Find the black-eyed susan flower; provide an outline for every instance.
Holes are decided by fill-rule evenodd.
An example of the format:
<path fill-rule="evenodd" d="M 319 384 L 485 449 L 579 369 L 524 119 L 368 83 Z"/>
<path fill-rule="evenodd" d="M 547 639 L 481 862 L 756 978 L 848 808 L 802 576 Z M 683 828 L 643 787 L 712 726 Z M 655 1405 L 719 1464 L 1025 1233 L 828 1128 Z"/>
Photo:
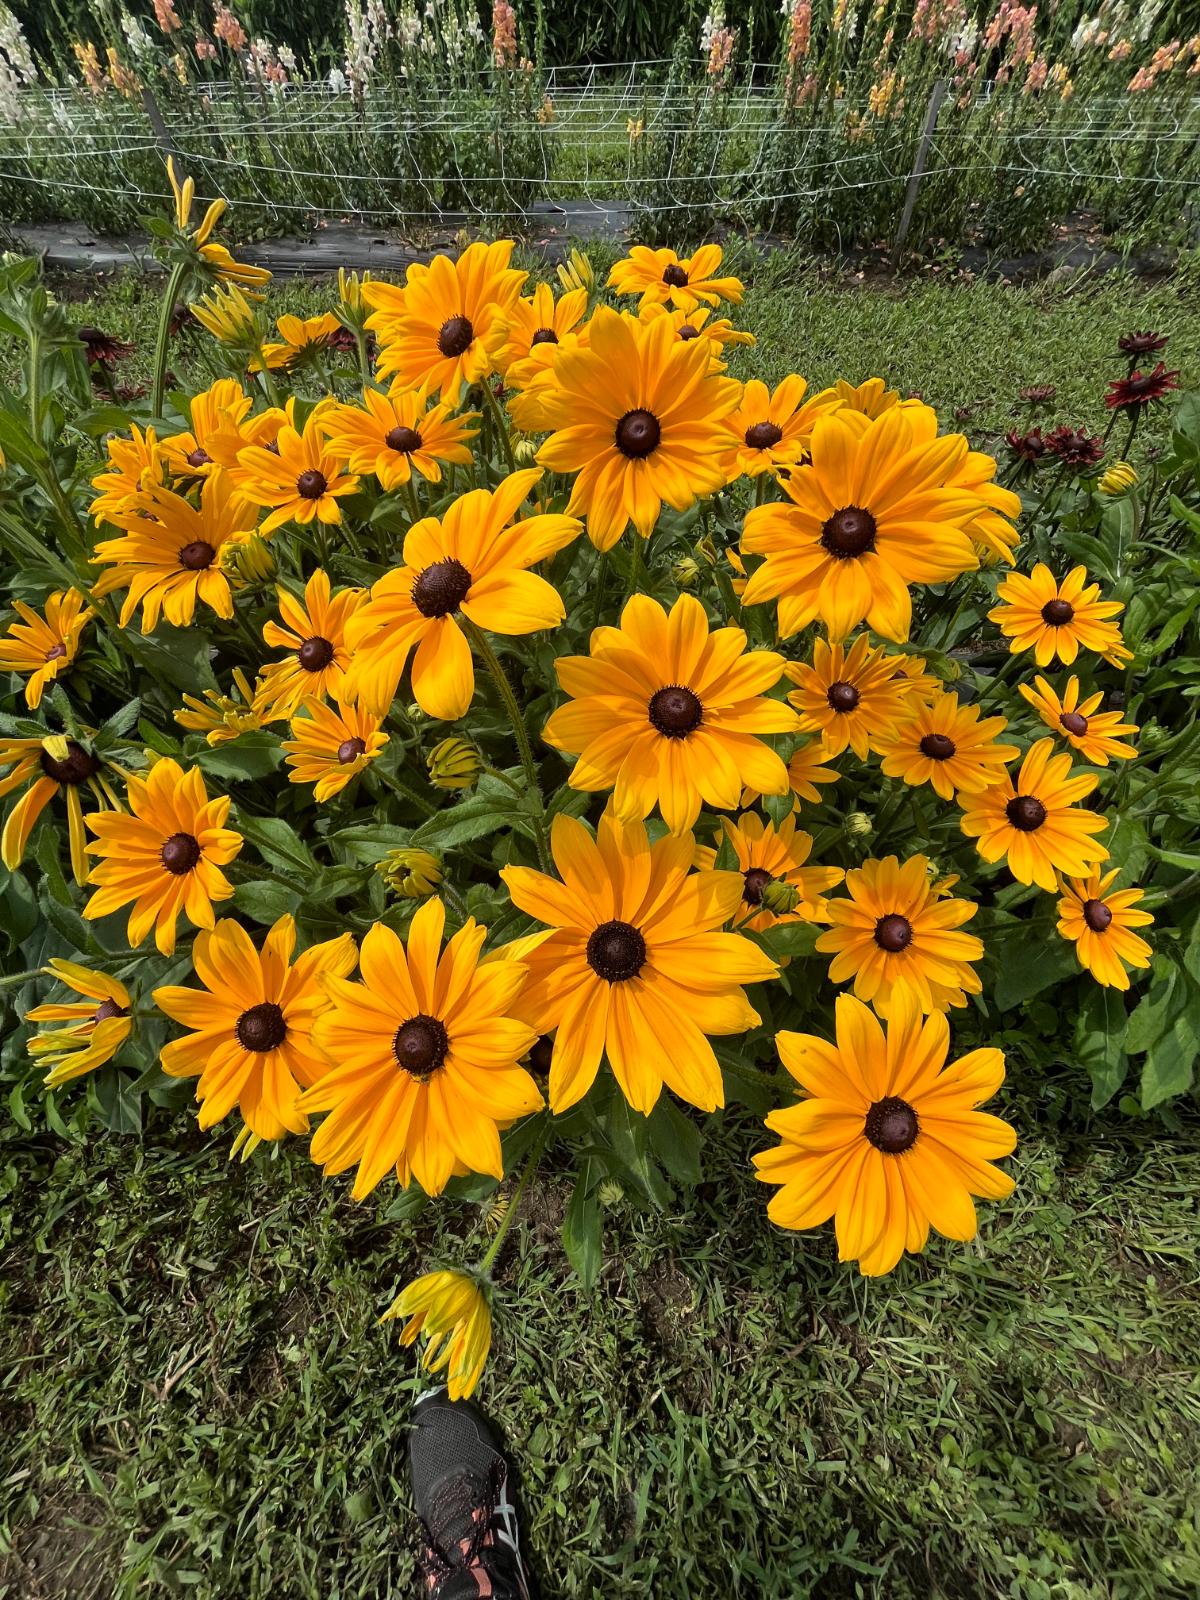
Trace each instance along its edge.
<path fill-rule="evenodd" d="M 537 1035 L 556 1030 L 549 1080 L 550 1105 L 557 1114 L 586 1095 L 605 1056 L 629 1105 L 648 1116 L 665 1085 L 684 1100 L 708 1112 L 725 1103 L 722 1074 L 708 1036 L 741 1033 L 759 1022 L 742 986 L 774 977 L 779 969 L 748 938 L 719 930 L 739 908 L 745 885 L 740 872 L 691 871 L 695 845 L 690 834 L 667 835 L 650 845 L 643 823 L 622 824 L 609 809 L 601 818 L 595 838 L 582 822 L 560 814 L 553 819 L 551 848 L 561 881 L 526 867 L 506 867 L 500 873 L 516 906 L 555 931 L 523 956 L 530 979 L 517 1004 Z"/>
<path fill-rule="evenodd" d="M 867 1007 L 851 996 L 838 996 L 835 1045 L 813 1035 L 783 1032 L 776 1037 L 781 1061 L 805 1093 L 799 1104 L 770 1113 L 765 1123 L 781 1144 L 754 1157 L 758 1180 L 781 1186 L 768 1205 L 768 1217 L 780 1227 L 806 1231 L 834 1218 L 840 1261 L 856 1260 L 864 1276 L 889 1273 L 905 1251 L 923 1251 L 931 1228 L 949 1239 L 969 1241 L 978 1229 L 973 1197 L 999 1200 L 1013 1192 L 1013 1178 L 992 1163 L 1014 1151 L 1017 1135 L 1006 1121 L 976 1109 L 996 1093 L 1004 1079 L 1004 1055 L 995 1047 L 974 1050 L 947 1067 L 950 1029 L 942 1012 L 923 1019 L 910 1000 L 898 1000 L 885 1032 Z"/>
<path fill-rule="evenodd" d="M 339 793 L 380 754 L 389 741 L 387 734 L 381 731 L 381 719 L 363 706 L 337 701 L 335 708 L 310 699 L 291 723 L 291 738 L 283 742 L 291 783 L 314 784 L 314 799 L 323 802 Z"/>
<path fill-rule="evenodd" d="M 315 1021 L 331 1005 L 323 983 L 327 977 L 345 978 L 355 966 L 356 950 L 350 934 L 310 946 L 293 961 L 297 936 L 293 918 L 286 914 L 275 922 L 258 950 L 239 923 L 225 918 L 195 936 L 192 963 L 203 987 L 167 986 L 154 990 L 154 1003 L 171 1019 L 192 1031 L 164 1046 L 159 1063 L 168 1077 L 197 1078 L 198 1125 L 206 1130 L 224 1119 L 235 1107 L 256 1139 L 265 1141 L 307 1131 L 308 1120 L 297 1108 L 298 1095 L 328 1068 L 313 1042 Z"/>
<path fill-rule="evenodd" d="M 882 647 L 872 647 L 866 634 L 859 636 L 850 647 L 817 638 L 814 643 L 812 663 L 788 662 L 786 676 L 798 686 L 787 695 L 798 714 L 801 731 L 820 734 L 825 754 L 836 757 L 849 746 L 862 760 L 886 738 L 917 703 L 908 677 L 897 673 L 897 658 L 889 656 Z"/>
<path fill-rule="evenodd" d="M 324 404 L 317 405 L 299 430 L 290 421 L 279 429 L 271 450 L 256 444 L 239 451 L 237 482 L 242 493 L 255 505 L 270 508 L 260 530 L 265 536 L 291 520 L 303 526 L 317 519 L 323 524 L 339 524 L 343 518 L 338 500 L 357 491 L 358 477 L 344 473 L 337 455 L 324 433 Z"/>
<path fill-rule="evenodd" d="M 130 814 L 110 810 L 89 815 L 87 821 L 98 840 L 87 848 L 100 862 L 91 868 L 90 881 L 97 886 L 82 914 L 89 919 L 101 918 L 132 902 L 127 934 L 131 948 L 140 945 L 153 927 L 157 948 L 164 956 L 174 954 L 177 922 L 181 912 L 198 928 L 211 929 L 214 924 L 213 903 L 229 898 L 234 889 L 220 869 L 234 859 L 243 846 L 242 836 L 225 826 L 230 806 L 229 797 L 208 798 L 199 768 L 184 770 L 171 758 L 157 761 L 145 777 L 130 775 L 127 790 Z"/>
<path fill-rule="evenodd" d="M 1061 697 L 1045 677 L 1039 674 L 1035 676 L 1036 689 L 1024 684 L 1018 685 L 1021 694 L 1038 713 L 1043 723 L 1077 750 L 1085 761 L 1096 765 L 1108 766 L 1110 759 L 1127 760 L 1136 757 L 1136 748 L 1118 736 L 1138 733 L 1138 725 L 1123 723 L 1120 712 L 1101 712 L 1102 692 L 1098 691 L 1086 697 L 1081 696 L 1080 680 L 1074 674 L 1069 678 Z"/>
<path fill-rule="evenodd" d="M 406 946 L 392 928 L 377 922 L 365 933 L 360 954 L 360 982 L 326 979 L 332 1006 L 316 1022 L 315 1039 L 331 1066 L 299 1102 L 303 1112 L 329 1112 L 312 1139 L 311 1156 L 330 1175 L 358 1166 L 352 1197 L 364 1199 L 391 1170 L 405 1188 L 415 1179 L 428 1195 L 439 1195 L 453 1175 L 475 1172 L 504 1177 L 499 1130 L 542 1106 L 542 1097 L 529 1073 L 517 1063 L 536 1039 L 539 1030 L 516 1018 L 515 1002 L 527 976 L 520 959 L 479 957 L 487 931 L 470 918 L 441 951 L 445 912 L 440 899 L 428 899 L 413 915 Z"/>
<path fill-rule="evenodd" d="M 902 862 L 894 854 L 847 871 L 844 882 L 848 897 L 827 900 L 824 914 L 834 927 L 818 936 L 816 950 L 833 956 L 828 976 L 834 984 L 853 980 L 854 994 L 887 1018 L 899 997 L 908 997 L 923 1014 L 966 1005 L 966 995 L 980 993 L 983 984 L 971 964 L 983 958 L 984 946 L 978 937 L 960 930 L 978 911 L 974 902 L 936 895 L 929 860 L 920 854 Z"/>
<path fill-rule="evenodd" d="M 250 362 L 251 369 L 255 370 L 263 364 L 272 369 L 292 369 L 325 352 L 334 336 L 341 332 L 342 324 L 333 312 L 325 312 L 309 318 L 301 318 L 290 314 L 279 317 L 275 323 L 280 339 L 263 344 L 261 355 Z"/>
<path fill-rule="evenodd" d="M 639 305 L 671 305 L 686 311 L 698 305 L 714 307 L 722 300 L 740 304 L 744 291 L 741 281 L 732 276 L 718 277 L 723 253 L 716 243 L 700 246 L 691 256 L 681 257 L 671 248 L 654 249 L 639 245 L 632 246 L 628 256 L 614 263 L 607 283 L 619 294 L 640 296 Z"/>
<path fill-rule="evenodd" d="M 1105 831 L 1109 820 L 1076 804 L 1094 789 L 1094 779 L 1086 773 L 1072 776 L 1070 755 L 1053 753 L 1053 740 L 1045 737 L 1029 749 L 1016 780 L 1006 771 L 983 791 L 960 796 L 962 832 L 976 841 L 976 849 L 987 863 L 1006 858 L 1011 875 L 1023 884 L 1035 884 L 1051 893 L 1057 888 L 1056 871 L 1080 877 L 1108 856 L 1108 850 L 1093 837 Z"/>
<path fill-rule="evenodd" d="M 915 397 L 902 400 L 897 390 L 887 388 L 885 379 L 873 376 L 854 386 L 844 379 L 838 379 L 829 393 L 838 401 L 840 407 L 857 412 L 871 420 L 875 420 L 887 411 L 895 408 L 920 409 L 924 403 Z"/>
<path fill-rule="evenodd" d="M 283 659 L 266 665 L 262 670 L 255 696 L 260 709 L 274 717 L 290 717 L 303 701 L 342 698 L 350 654 L 346 633 L 348 623 L 366 599 L 366 591 L 355 588 L 333 593 L 327 573 L 319 567 L 307 580 L 302 600 L 281 586 L 278 590 L 279 621 L 267 621 L 262 632 L 267 645 L 289 652 Z"/>
<path fill-rule="evenodd" d="M 670 322 L 677 341 L 686 342 L 696 341 L 707 348 L 709 357 L 708 374 L 713 375 L 723 373 L 728 365 L 723 358 L 727 346 L 753 346 L 758 342 L 751 332 L 738 328 L 727 318 L 717 317 L 711 309 L 698 306 L 689 311 L 668 309 L 656 304 L 641 308 L 638 319 L 645 324 L 662 317 Z"/>
<path fill-rule="evenodd" d="M 554 359 L 552 382 L 542 402 L 544 425 L 554 431 L 538 452 L 538 461 L 554 470 L 576 475 L 567 512 L 586 515 L 589 539 L 602 551 L 613 547 L 631 521 L 643 538 L 653 530 L 663 503 L 684 511 L 700 497 L 725 487 L 718 422 L 737 404 L 738 386 L 733 381 L 708 375 L 709 352 L 702 341 L 679 341 L 667 317 L 644 323 L 602 307 L 592 317 L 588 348 L 564 349 Z"/>
<path fill-rule="evenodd" d="M 787 500 L 754 508 L 748 513 L 741 542 L 742 552 L 767 558 L 749 575 L 743 604 L 778 600 L 778 630 L 786 638 L 819 618 L 834 638 L 845 638 L 862 620 L 883 637 L 904 642 L 911 628 L 910 584 L 946 582 L 980 564 L 968 530 L 983 509 L 977 493 L 950 485 L 967 456 L 967 441 L 959 435 L 938 437 L 936 416 L 927 408 L 893 407 L 871 422 L 844 408 L 819 417 L 812 431 L 809 462 L 792 470 L 784 483 Z"/>
<path fill-rule="evenodd" d="M 197 603 L 202 601 L 223 619 L 234 616 L 230 584 L 221 566 L 220 552 L 227 539 L 254 531 L 255 511 L 233 488 L 224 472 L 206 478 L 197 504 L 167 488 L 149 487 L 141 494 L 139 511 L 121 513 L 122 536 L 97 543 L 92 561 L 108 567 L 93 587 L 97 597 L 125 589 L 120 615 L 121 626 L 126 626 L 140 606 L 142 614 L 141 632 L 151 634 L 162 616 L 171 624 L 187 627 L 192 621 Z"/>
<path fill-rule="evenodd" d="M 714 835 L 715 847 L 698 846 L 695 855 L 696 867 L 707 870 L 714 868 L 723 842 L 728 841 L 743 879 L 742 902 L 733 916 L 733 928 L 762 931 L 783 922 L 823 920 L 826 908 L 825 893 L 843 881 L 843 869 L 806 864 L 812 851 L 812 835 L 797 830 L 794 815 L 777 824 L 765 820 L 753 812 L 745 812 L 736 819 L 722 819 L 722 828 Z M 796 891 L 797 901 L 793 911 L 777 915 L 765 904 L 764 894 L 772 884 L 786 884 Z"/>
<path fill-rule="evenodd" d="M 567 291 L 556 299 L 549 284 L 537 284 L 531 296 L 518 298 L 506 313 L 503 341 L 496 351 L 495 366 L 510 387 L 524 388 L 541 372 L 550 366 L 556 350 L 586 344 L 588 337 L 586 317 L 590 293 L 583 288 Z"/>
<path fill-rule="evenodd" d="M 32 1059 L 47 1070 L 44 1086 L 52 1089 L 90 1072 L 112 1060 L 132 1031 L 132 1002 L 127 988 L 117 978 L 56 956 L 42 971 L 84 999 L 45 1002 L 28 1010 L 25 1020 L 39 1025 L 39 1031 L 28 1039 L 26 1049 Z M 43 1023 L 61 1024 L 51 1029 L 41 1029 Z"/>
<path fill-rule="evenodd" d="M 119 518 L 140 504 L 140 497 L 144 486 L 162 484 L 165 471 L 165 460 L 162 447 L 152 427 L 142 431 L 136 424 L 130 423 L 130 438 L 112 434 L 106 442 L 107 468 L 92 477 L 92 486 L 96 492 L 90 505 L 90 516 L 97 522 L 110 522 L 120 527 Z"/>
<path fill-rule="evenodd" d="M 443 462 L 469 466 L 472 458 L 469 442 L 476 435 L 477 412 L 454 416 L 449 403 L 429 404 L 422 390 L 393 390 L 387 394 L 366 388 L 361 407 L 335 403 L 322 413 L 322 423 L 334 452 L 354 473 L 375 476 L 383 489 L 391 491 L 410 481 L 415 471 L 431 483 L 441 483 Z"/>
<path fill-rule="evenodd" d="M 475 241 L 455 260 L 437 254 L 429 264 L 414 263 L 408 267 L 404 287 L 373 281 L 362 286 L 363 299 L 373 309 L 365 324 L 379 339 L 379 376 L 394 376 L 403 387 L 423 387 L 454 405 L 464 386 L 480 381 L 494 369 L 497 354 L 503 344 L 508 315 L 528 274 L 510 267 L 514 242 L 506 240 L 487 244 Z"/>
<path fill-rule="evenodd" d="M 196 319 L 219 343 L 251 352 L 258 349 L 260 340 L 258 295 L 246 292 L 236 283 L 218 284 L 188 307 Z"/>
<path fill-rule="evenodd" d="M 997 742 L 1008 725 L 1004 716 L 982 718 L 978 706 L 961 704 L 955 692 L 940 692 L 926 703 L 914 695 L 907 703 L 904 716 L 878 737 L 874 746 L 881 755 L 883 773 L 914 786 L 929 783 L 944 800 L 952 800 L 957 791 L 976 792 L 989 786 L 1020 752 L 1017 746 Z"/>
<path fill-rule="evenodd" d="M 814 805 L 821 804 L 820 787 L 837 783 L 841 775 L 836 768 L 824 763 L 833 759 L 821 738 L 811 738 L 798 744 L 788 762 L 787 769 L 790 788 L 796 797 L 795 809 L 799 810 L 799 801 L 804 800 Z M 748 786 L 743 788 L 740 804 L 744 809 L 756 805 L 761 796 L 759 792 Z"/>
<path fill-rule="evenodd" d="M 210 475 L 216 460 L 212 452 L 215 437 L 222 433 L 235 432 L 251 410 L 252 400 L 235 379 L 216 380 L 210 387 L 195 394 L 188 403 L 190 428 L 160 441 L 162 455 L 172 477 L 185 478 Z"/>
<path fill-rule="evenodd" d="M 1103 875 L 1094 869 L 1084 877 L 1061 879 L 1062 896 L 1059 901 L 1057 930 L 1063 938 L 1074 942 L 1079 964 L 1101 984 L 1123 990 L 1130 988 L 1127 968 L 1143 969 L 1151 965 L 1152 947 L 1131 929 L 1152 924 L 1152 914 L 1137 908 L 1145 892 L 1135 887 L 1115 891 L 1112 887 L 1121 869 L 1115 869 Z"/>
<path fill-rule="evenodd" d="M 838 409 L 839 401 L 829 390 L 805 400 L 807 384 L 804 378 L 791 373 L 771 392 L 761 380 L 751 379 L 744 386 L 738 407 L 720 421 L 725 447 L 723 462 L 726 476 L 730 482 L 743 475 L 754 477 L 797 464 L 805 457 L 816 419 L 829 411 Z"/>
<path fill-rule="evenodd" d="M 87 884 L 89 877 L 81 795 L 84 784 L 104 805 L 111 797 L 98 755 L 61 734 L 37 738 L 0 738 L 0 768 L 11 768 L 0 780 L 0 799 L 24 787 L 24 791 L 7 816 L 0 839 L 0 860 L 11 871 L 21 864 L 32 831 L 49 802 L 61 791 L 66 799 L 70 856 L 76 883 Z"/>
<path fill-rule="evenodd" d="M 268 722 L 279 719 L 279 714 L 260 702 L 259 695 L 242 668 L 238 667 L 232 673 L 232 693 L 226 694 L 218 690 L 205 690 L 201 696 L 183 695 L 183 706 L 174 713 L 174 720 L 188 731 L 204 733 L 207 744 L 214 747 L 235 739 L 245 732 L 260 730 Z"/>
<path fill-rule="evenodd" d="M 782 759 L 761 736 L 796 731 L 800 719 L 787 705 L 766 696 L 783 675 L 784 659 L 773 651 L 748 651 L 744 630 L 726 627 L 710 631 L 705 609 L 693 596 L 679 596 L 668 615 L 656 601 L 638 594 L 626 603 L 618 626 L 595 629 L 589 657 L 558 657 L 554 669 L 571 702 L 553 712 L 543 732 L 547 742 L 578 757 L 568 782 L 583 791 L 614 790 L 613 803 L 622 820 L 642 820 L 657 806 L 673 834 L 690 829 L 704 803 L 723 810 L 737 807 L 744 784 L 764 794 L 787 794 L 788 776 Z"/>
<path fill-rule="evenodd" d="M 427 1341 L 420 1362 L 428 1373 L 445 1372 L 446 1389 L 451 1402 L 469 1398 L 477 1386 L 491 1347 L 492 1321 L 486 1294 L 478 1280 L 459 1271 L 443 1270 L 421 1275 L 405 1287 L 380 1320 L 406 1319 L 400 1342 L 409 1347 L 421 1336 Z"/>
<path fill-rule="evenodd" d="M 191 229 L 191 215 L 195 192 L 193 180 L 189 177 L 181 183 L 176 174 L 173 157 L 168 157 L 167 168 L 174 199 L 175 223 L 180 234 L 196 253 L 201 271 L 220 284 L 234 283 L 254 287 L 261 286 L 270 280 L 272 274 L 266 269 L 236 261 L 225 246 L 210 237 L 227 206 L 223 198 L 210 203 L 198 227 Z"/>
<path fill-rule="evenodd" d="M 387 713 L 411 653 L 413 696 L 426 715 L 451 721 L 465 714 L 475 691 L 471 647 L 457 619 L 460 615 L 484 630 L 502 635 L 520 635 L 556 626 L 566 614 L 558 591 L 529 568 L 574 540 L 581 524 L 572 516 L 544 514 L 513 521 L 541 472 L 533 468 L 508 475 L 493 491 L 478 489 L 457 498 L 441 518 L 427 517 L 413 525 L 405 536 L 402 565 L 376 582 L 367 601 L 347 624 L 347 637 L 352 657 L 346 683 L 347 697 L 359 700 L 381 717 Z"/>
<path fill-rule="evenodd" d="M 71 667 L 77 655 L 83 631 L 94 614 L 78 590 L 72 588 L 48 595 L 41 614 L 21 600 L 13 599 L 12 605 L 19 618 L 0 639 L 0 669 L 20 674 L 27 678 L 24 691 L 26 703 L 33 710 L 39 706 L 46 686 Z"/>
<path fill-rule="evenodd" d="M 1039 561 L 1028 576 L 1010 572 L 996 588 L 1000 603 L 987 613 L 1010 641 L 1011 654 L 1033 648 L 1036 664 L 1044 668 L 1056 659 L 1069 666 L 1083 647 L 1117 666 L 1133 658 L 1122 642 L 1119 625 L 1111 620 L 1125 609 L 1121 601 L 1101 601 L 1099 583 L 1088 584 L 1086 567 L 1074 566 L 1059 583 L 1048 566 Z"/>

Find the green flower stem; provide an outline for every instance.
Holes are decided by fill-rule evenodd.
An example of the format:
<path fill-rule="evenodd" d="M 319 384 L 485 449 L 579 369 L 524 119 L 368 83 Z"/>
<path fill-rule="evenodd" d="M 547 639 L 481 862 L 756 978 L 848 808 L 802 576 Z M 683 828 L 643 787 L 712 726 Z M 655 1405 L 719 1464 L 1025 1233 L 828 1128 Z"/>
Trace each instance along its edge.
<path fill-rule="evenodd" d="M 29 338 L 28 401 L 31 433 L 36 445 L 41 443 L 40 411 L 41 407 L 41 362 L 40 333 L 31 332 Z"/>
<path fill-rule="evenodd" d="M 594 630 L 600 623 L 602 614 L 604 597 L 609 564 L 609 552 L 605 550 L 599 552 L 593 580 L 595 587 L 594 606 L 591 626 Z"/>
<path fill-rule="evenodd" d="M 427 818 L 437 814 L 437 809 L 430 801 L 406 784 L 396 774 L 381 770 L 377 775 L 400 796 L 416 806 Z"/>
<path fill-rule="evenodd" d="M 506 424 L 493 391 L 490 380 L 485 377 L 480 386 L 498 439 L 504 451 L 510 473 L 517 472 L 517 466 Z"/>
<path fill-rule="evenodd" d="M 526 1190 L 542 1156 L 550 1132 L 551 1118 L 545 1113 L 541 1113 L 541 1123 L 520 1178 L 496 1235 L 477 1270 L 482 1275 L 488 1274 L 498 1255 L 512 1221 L 517 1213 Z"/>
<path fill-rule="evenodd" d="M 0 988 L 19 985 L 42 974 L 42 969 L 38 968 L 0 976 Z"/>
<path fill-rule="evenodd" d="M 359 367 L 364 391 L 371 385 L 371 372 L 365 330 L 360 326 L 356 326 L 354 330 Z"/>
<path fill-rule="evenodd" d="M 181 261 L 174 265 L 169 276 L 160 312 L 155 346 L 151 397 L 152 413 L 156 418 L 162 415 L 169 346 L 170 325 L 175 306 L 189 269 L 189 263 Z"/>
<path fill-rule="evenodd" d="M 269 405 L 277 409 L 282 409 L 282 401 L 278 389 L 268 365 L 265 350 L 265 345 L 260 343 L 257 347 L 259 366 L 258 376 L 260 377 Z"/>
<path fill-rule="evenodd" d="M 404 487 L 412 524 L 421 520 L 421 512 L 414 479 L 410 467 L 410 476 Z"/>
<path fill-rule="evenodd" d="M 630 573 L 627 597 L 631 597 L 639 591 L 642 568 L 642 537 L 634 529 L 630 565 Z"/>
<path fill-rule="evenodd" d="M 543 871 L 548 874 L 553 871 L 546 833 L 544 804 L 527 730 L 512 688 L 499 659 L 483 631 L 466 616 L 462 620 L 469 638 L 488 669 L 504 702 L 513 730 L 529 790 L 536 803 L 533 823 L 539 861 Z"/>

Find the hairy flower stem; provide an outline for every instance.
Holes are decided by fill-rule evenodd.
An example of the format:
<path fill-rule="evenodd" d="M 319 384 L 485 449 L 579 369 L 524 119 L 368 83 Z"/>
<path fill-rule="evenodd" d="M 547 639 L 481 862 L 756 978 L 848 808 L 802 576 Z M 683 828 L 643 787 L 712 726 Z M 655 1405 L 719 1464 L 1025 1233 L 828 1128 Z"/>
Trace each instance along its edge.
<path fill-rule="evenodd" d="M 161 417 L 163 407 L 171 322 L 176 303 L 189 268 L 187 262 L 179 262 L 171 269 L 160 311 L 155 347 L 151 395 L 151 408 L 154 417 Z"/>
<path fill-rule="evenodd" d="M 522 1173 L 494 1239 L 477 1270 L 482 1275 L 486 1275 L 494 1264 L 509 1228 L 519 1209 L 521 1201 L 532 1177 L 538 1166 L 550 1132 L 550 1119 L 544 1112 L 540 1114 L 540 1125 Z"/>
<path fill-rule="evenodd" d="M 494 430 L 506 456 L 509 472 L 514 473 L 518 470 L 506 424 L 489 380 L 485 378 L 481 385 L 484 399 L 493 423 Z"/>
<path fill-rule="evenodd" d="M 505 705 L 513 730 L 528 786 L 528 791 L 536 806 L 532 818 L 539 861 L 543 871 L 549 874 L 553 870 L 546 834 L 544 803 L 527 730 L 511 685 L 499 659 L 483 631 L 465 615 L 462 620 L 472 644 L 487 667 Z"/>
<path fill-rule="evenodd" d="M 639 591 L 642 565 L 642 539 L 635 529 L 631 552 L 628 597 L 630 598 Z"/>

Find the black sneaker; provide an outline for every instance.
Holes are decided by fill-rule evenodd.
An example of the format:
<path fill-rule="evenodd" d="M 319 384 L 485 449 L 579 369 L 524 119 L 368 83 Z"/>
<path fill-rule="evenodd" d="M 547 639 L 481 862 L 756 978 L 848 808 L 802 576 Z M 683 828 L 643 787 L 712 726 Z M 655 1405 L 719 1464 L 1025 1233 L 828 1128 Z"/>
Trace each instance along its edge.
<path fill-rule="evenodd" d="M 410 1471 L 415 1508 L 423 1529 L 424 1546 L 420 1562 L 426 1600 L 530 1600 L 528 1580 L 520 1554 L 516 1510 L 509 1492 L 509 1467 L 494 1431 L 481 1412 L 467 1401 L 452 1402 L 442 1389 L 421 1398 L 415 1406 L 409 1440 Z"/>

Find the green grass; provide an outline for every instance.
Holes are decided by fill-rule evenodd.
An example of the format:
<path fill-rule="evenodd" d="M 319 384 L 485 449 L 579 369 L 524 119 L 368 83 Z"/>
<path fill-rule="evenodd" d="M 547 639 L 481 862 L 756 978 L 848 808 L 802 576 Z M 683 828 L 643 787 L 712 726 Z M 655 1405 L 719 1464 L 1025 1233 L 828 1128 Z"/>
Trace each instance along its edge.
<path fill-rule="evenodd" d="M 607 1210 L 601 1281 L 589 1296 L 572 1281 L 557 1241 L 570 1179 L 550 1168 L 500 1256 L 497 1342 L 480 1396 L 518 1448 L 532 1557 L 548 1597 L 875 1597 L 879 1600 L 1170 1600 L 1200 1587 L 1200 1247 L 1200 1117 L 1180 1106 L 1173 1126 L 1089 1112 L 1085 1073 L 1018 1066 L 1000 1101 L 1020 1132 L 1013 1201 L 987 1209 L 976 1245 L 938 1244 L 879 1283 L 837 1266 L 829 1230 L 798 1238 L 770 1229 L 748 1159 L 766 1137 L 744 1108 L 712 1120 L 702 1190 L 664 1216 L 621 1198 Z M 323 1184 L 300 1145 L 228 1167 L 226 1139 L 199 1135 L 190 1116 L 153 1111 L 140 1140 L 0 1127 L 0 1590 L 10 1600 L 97 1600 L 138 1595 L 360 1600 L 413 1595 L 412 1530 L 404 1472 L 404 1423 L 419 1383 L 412 1356 L 375 1320 L 402 1282 L 429 1263 L 474 1260 L 488 1237 L 479 1207 L 441 1204 L 408 1223 L 389 1218 L 394 1190 L 355 1208 L 344 1180 Z M 1126 328 L 1159 326 L 1172 333 L 1171 364 L 1200 378 L 1200 333 L 1184 282 L 1148 287 L 1123 278 L 1025 289 L 925 280 L 882 288 L 831 281 L 778 257 L 753 267 L 744 316 L 761 338 L 736 366 L 774 379 L 793 365 L 817 384 L 879 372 L 922 393 L 982 443 L 1029 414 L 1015 396 L 1024 383 L 1057 383 L 1053 418 L 1100 428 L 1109 349 Z M 79 300 L 79 318 L 148 344 L 154 304 L 138 279 Z M 287 284 L 278 308 L 313 309 L 329 287 Z"/>

